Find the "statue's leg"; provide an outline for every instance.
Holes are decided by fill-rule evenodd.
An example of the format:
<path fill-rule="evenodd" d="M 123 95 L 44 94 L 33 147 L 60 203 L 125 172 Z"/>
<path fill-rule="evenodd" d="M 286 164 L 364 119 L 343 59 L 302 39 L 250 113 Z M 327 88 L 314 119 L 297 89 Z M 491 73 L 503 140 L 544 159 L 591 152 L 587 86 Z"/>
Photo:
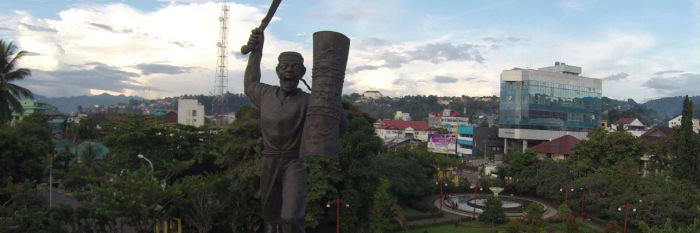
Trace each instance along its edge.
<path fill-rule="evenodd" d="M 283 191 L 283 199 L 281 215 L 282 225 L 282 233 L 305 233 L 304 223 L 305 205 L 305 198 L 307 191 L 307 165 L 300 159 L 296 159 L 289 162 L 284 174 Z"/>
<path fill-rule="evenodd" d="M 260 181 L 262 212 L 263 219 L 264 219 L 268 228 L 267 232 L 274 233 L 278 233 L 279 224 L 281 223 L 280 212 L 282 205 L 282 182 L 281 177 L 283 161 L 281 159 L 277 158 L 263 156 L 262 163 L 262 171 Z"/>

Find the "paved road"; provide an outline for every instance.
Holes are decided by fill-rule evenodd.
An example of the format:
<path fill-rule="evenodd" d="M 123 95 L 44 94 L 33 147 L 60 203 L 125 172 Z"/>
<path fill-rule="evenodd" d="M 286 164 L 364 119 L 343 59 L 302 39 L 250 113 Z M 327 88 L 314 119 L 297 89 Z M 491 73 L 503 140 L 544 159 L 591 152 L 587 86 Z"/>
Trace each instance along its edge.
<path fill-rule="evenodd" d="M 70 196 L 63 190 L 55 188 L 53 188 L 51 194 L 52 192 L 52 204 L 55 205 L 64 205 L 75 208 L 81 206 L 79 202 L 74 198 Z M 46 199 L 48 202 L 49 200 L 49 191 L 48 187 L 44 187 L 40 192 L 40 195 Z"/>

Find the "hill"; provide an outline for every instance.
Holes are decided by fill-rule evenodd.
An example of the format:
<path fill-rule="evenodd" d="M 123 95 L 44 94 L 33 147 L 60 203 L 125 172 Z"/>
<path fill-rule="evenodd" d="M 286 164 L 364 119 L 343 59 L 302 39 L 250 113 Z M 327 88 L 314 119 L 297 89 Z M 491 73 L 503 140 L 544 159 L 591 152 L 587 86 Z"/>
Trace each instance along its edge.
<path fill-rule="evenodd" d="M 35 99 L 40 102 L 47 103 L 52 105 L 58 108 L 59 112 L 64 113 L 69 113 L 77 111 L 78 106 L 87 107 L 97 105 L 112 105 L 122 103 L 128 103 L 132 99 L 138 100 L 142 100 L 144 98 L 133 96 L 126 96 L 122 95 L 116 96 L 110 95 L 105 93 L 105 94 L 89 96 L 82 96 L 60 97 L 47 97 L 39 95 L 35 95 Z"/>
<path fill-rule="evenodd" d="M 462 114 L 473 118 L 478 115 L 493 115 L 498 114 L 499 102 L 499 98 L 495 96 L 477 97 L 462 96 L 444 97 L 439 97 L 434 95 L 422 96 L 424 95 L 409 96 L 405 96 L 397 98 L 383 97 L 376 99 L 362 99 L 361 95 L 353 92 L 352 94 L 343 96 L 343 98 L 355 104 L 361 109 L 375 118 L 382 119 L 393 118 L 397 110 L 398 111 L 409 113 L 413 120 L 417 120 L 428 121 L 428 113 L 435 112 L 440 112 L 447 107 Z"/>
<path fill-rule="evenodd" d="M 682 95 L 675 97 L 666 97 L 658 99 L 650 100 L 643 104 L 646 107 L 655 110 L 659 117 L 665 120 L 668 120 L 681 114 L 683 99 Z M 693 103 L 694 115 L 696 117 L 700 117 L 700 96 L 689 97 Z"/>

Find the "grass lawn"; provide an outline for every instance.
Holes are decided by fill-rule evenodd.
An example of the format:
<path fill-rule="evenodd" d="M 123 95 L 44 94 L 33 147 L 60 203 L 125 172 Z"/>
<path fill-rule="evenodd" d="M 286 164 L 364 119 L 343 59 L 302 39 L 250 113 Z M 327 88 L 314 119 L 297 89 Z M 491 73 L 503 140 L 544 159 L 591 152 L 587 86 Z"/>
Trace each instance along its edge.
<path fill-rule="evenodd" d="M 448 223 L 441 225 L 429 227 L 413 229 L 406 232 L 409 233 L 423 233 L 427 231 L 429 233 L 495 233 L 499 230 L 504 230 L 507 224 L 497 225 L 493 228 L 488 224 L 476 221 L 477 222 L 468 221 L 466 222 L 461 222 L 460 225 L 456 227 L 453 223 Z M 543 227 L 543 230 L 547 230 L 549 232 L 558 232 L 561 227 L 561 223 L 549 223 Z M 590 227 L 584 225 L 580 225 L 579 232 L 598 232 Z M 521 226 L 526 227 L 525 224 Z M 398 231 L 399 233 L 404 231 Z"/>
<path fill-rule="evenodd" d="M 440 212 L 423 212 L 416 210 L 412 208 L 404 207 L 402 207 L 402 211 L 406 219 L 415 219 L 428 216 L 432 216 Z"/>
<path fill-rule="evenodd" d="M 505 225 L 498 225 L 494 228 L 486 224 L 479 222 L 473 222 L 463 222 L 457 227 L 452 223 L 436 226 L 424 228 L 420 228 L 406 231 L 409 233 L 423 233 L 426 231 L 429 233 L 493 233 L 505 227 Z"/>

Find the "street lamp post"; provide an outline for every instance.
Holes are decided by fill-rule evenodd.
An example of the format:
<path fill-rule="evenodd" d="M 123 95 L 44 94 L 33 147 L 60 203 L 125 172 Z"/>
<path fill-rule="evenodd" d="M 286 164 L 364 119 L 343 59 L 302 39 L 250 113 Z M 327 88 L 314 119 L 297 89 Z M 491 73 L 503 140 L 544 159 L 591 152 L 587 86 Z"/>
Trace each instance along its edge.
<path fill-rule="evenodd" d="M 585 208 L 585 206 L 586 196 L 587 192 L 585 192 L 590 190 L 583 187 L 578 188 L 580 189 L 582 194 L 581 207 L 581 220 L 584 221 L 587 219 L 587 214 Z"/>
<path fill-rule="evenodd" d="M 443 186 L 446 187 L 447 185 L 447 183 L 445 183 L 441 180 L 443 179 L 438 179 L 438 181 L 436 181 L 436 186 L 437 184 L 440 188 L 440 210 L 443 210 L 444 194 L 443 190 Z"/>
<path fill-rule="evenodd" d="M 624 228 L 623 233 L 627 233 L 628 226 L 629 212 L 631 210 L 633 211 L 631 212 L 636 212 L 637 210 L 633 204 L 629 203 L 626 203 L 618 207 L 618 211 L 625 211 L 624 220 Z M 640 204 L 642 201 L 643 200 L 639 200 Z"/>
<path fill-rule="evenodd" d="M 52 190 L 53 184 L 53 161 L 55 158 L 55 157 L 52 153 L 50 160 L 49 185 L 49 208 L 53 207 L 52 206 L 52 200 L 53 194 Z"/>
<path fill-rule="evenodd" d="M 154 167 L 151 161 L 143 155 L 142 154 L 138 154 L 137 156 L 138 158 L 146 160 L 149 163 L 152 173 L 154 173 Z"/>
<path fill-rule="evenodd" d="M 480 192 L 481 190 L 482 192 L 483 188 L 479 187 L 479 182 L 478 178 L 477 181 L 475 185 L 472 185 L 469 187 L 473 189 L 472 198 L 472 200 L 475 200 L 475 194 L 473 194 L 477 192 L 477 188 Z M 475 205 L 476 207 L 476 201 L 474 202 L 472 206 L 473 208 L 472 216 L 472 220 L 476 220 L 476 210 Z"/>
<path fill-rule="evenodd" d="M 568 193 L 569 191 L 573 192 L 574 190 L 574 186 L 572 185 L 565 185 L 561 187 L 559 191 L 563 193 L 564 197 L 564 203 L 566 203 L 568 199 Z"/>
<path fill-rule="evenodd" d="M 326 207 L 329 208 L 331 207 L 331 204 L 335 204 L 336 206 L 336 233 L 340 233 L 340 211 L 341 204 L 345 204 L 346 207 L 349 207 L 349 203 L 348 203 L 343 200 L 339 198 L 336 198 L 332 200 L 327 202 Z"/>

